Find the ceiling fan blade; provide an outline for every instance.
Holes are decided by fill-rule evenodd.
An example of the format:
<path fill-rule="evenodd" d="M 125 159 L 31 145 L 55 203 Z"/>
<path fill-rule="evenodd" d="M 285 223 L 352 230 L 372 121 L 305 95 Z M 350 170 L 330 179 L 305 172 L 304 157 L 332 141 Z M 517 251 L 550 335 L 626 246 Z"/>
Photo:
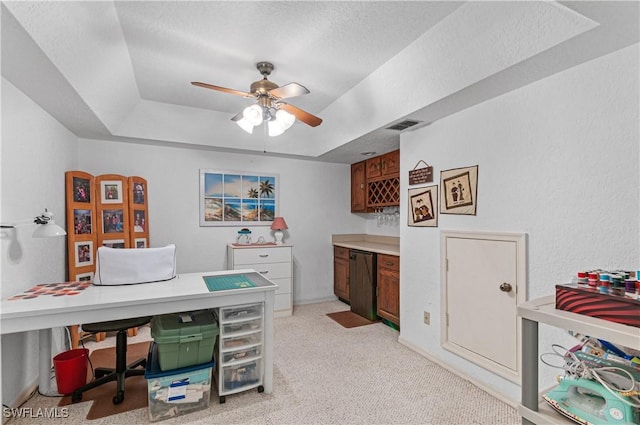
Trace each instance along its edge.
<path fill-rule="evenodd" d="M 237 95 L 245 97 L 254 97 L 254 95 L 250 93 L 245 92 L 233 89 L 217 86 L 205 83 L 199 82 L 191 82 L 191 84 L 197 86 L 205 88 L 219 91 L 235 95 Z"/>
<path fill-rule="evenodd" d="M 269 90 L 269 94 L 279 99 L 288 98 L 294 97 L 310 93 L 310 91 L 305 87 L 297 83 L 293 82 L 271 90 Z"/>
<path fill-rule="evenodd" d="M 243 111 L 241 111 L 233 117 L 230 119 L 233 121 L 238 121 L 243 118 Z"/>
<path fill-rule="evenodd" d="M 322 119 L 292 105 L 285 103 L 279 103 L 279 107 L 284 110 L 292 114 L 299 120 L 310 126 L 315 127 L 322 123 Z"/>

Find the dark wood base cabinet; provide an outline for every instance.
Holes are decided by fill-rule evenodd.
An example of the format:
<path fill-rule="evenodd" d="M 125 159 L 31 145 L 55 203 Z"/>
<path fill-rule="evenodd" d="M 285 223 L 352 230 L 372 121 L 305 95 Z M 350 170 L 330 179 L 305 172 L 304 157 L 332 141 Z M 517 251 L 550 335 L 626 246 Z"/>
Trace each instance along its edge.
<path fill-rule="evenodd" d="M 334 294 L 343 301 L 350 302 L 349 267 L 350 269 L 350 249 L 342 247 L 334 246 Z"/>
<path fill-rule="evenodd" d="M 400 258 L 397 256 L 393 256 L 382 254 L 378 254 L 377 259 L 377 285 L 378 289 L 377 296 L 377 315 L 380 317 L 400 326 L 399 289 L 399 276 Z"/>

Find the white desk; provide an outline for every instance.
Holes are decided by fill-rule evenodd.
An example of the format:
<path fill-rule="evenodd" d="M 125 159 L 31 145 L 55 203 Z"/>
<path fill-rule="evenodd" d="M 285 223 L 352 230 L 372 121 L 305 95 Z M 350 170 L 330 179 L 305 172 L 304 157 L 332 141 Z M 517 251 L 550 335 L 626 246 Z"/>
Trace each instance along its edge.
<path fill-rule="evenodd" d="M 264 391 L 271 394 L 273 383 L 273 327 L 274 293 L 278 286 L 253 270 L 235 270 L 214 272 L 181 274 L 171 281 L 121 286 L 91 286 L 78 295 L 54 297 L 44 296 L 26 300 L 1 300 L 0 329 L 2 334 L 39 330 L 39 377 L 40 393 L 49 394 L 51 359 L 51 328 L 78 324 L 154 315 L 259 302 L 264 302 Z M 252 280 L 257 287 L 209 292 L 202 276 L 237 275 L 242 273 Z"/>

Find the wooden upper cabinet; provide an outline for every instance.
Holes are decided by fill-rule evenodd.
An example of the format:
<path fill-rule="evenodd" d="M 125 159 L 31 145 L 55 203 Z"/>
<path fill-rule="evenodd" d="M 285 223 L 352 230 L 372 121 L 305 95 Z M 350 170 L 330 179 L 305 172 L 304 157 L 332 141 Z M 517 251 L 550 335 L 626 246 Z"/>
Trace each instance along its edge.
<path fill-rule="evenodd" d="M 366 178 L 369 179 L 378 177 L 382 176 L 382 167 L 381 156 L 371 158 L 366 161 Z"/>
<path fill-rule="evenodd" d="M 366 200 L 367 189 L 366 174 L 366 161 L 362 161 L 351 165 L 351 212 L 366 212 L 367 205 Z"/>
<path fill-rule="evenodd" d="M 381 156 L 381 167 L 383 176 L 390 176 L 394 175 L 398 176 L 400 171 L 400 159 L 399 150 L 395 150 L 397 151 L 390 152 Z"/>
<path fill-rule="evenodd" d="M 399 150 L 398 150 L 366 160 L 367 178 L 369 180 L 379 178 L 384 178 L 388 177 L 399 176 L 400 168 L 400 159 Z"/>

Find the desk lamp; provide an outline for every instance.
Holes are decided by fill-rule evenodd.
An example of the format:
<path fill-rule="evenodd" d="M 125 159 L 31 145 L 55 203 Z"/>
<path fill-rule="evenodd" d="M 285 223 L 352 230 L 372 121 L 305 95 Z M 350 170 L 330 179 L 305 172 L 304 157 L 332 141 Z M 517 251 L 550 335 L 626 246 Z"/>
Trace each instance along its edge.
<path fill-rule="evenodd" d="M 67 235 L 66 231 L 55 223 L 54 217 L 53 213 L 49 212 L 46 208 L 43 213 L 32 220 L 26 220 L 13 224 L 4 224 L 0 225 L 0 228 L 5 229 L 11 229 L 29 223 L 34 223 L 38 225 L 31 236 L 37 238 L 54 237 Z"/>
<path fill-rule="evenodd" d="M 279 245 L 283 243 L 283 234 L 282 230 L 288 229 L 287 225 L 283 217 L 275 217 L 273 222 L 271 226 L 271 229 L 275 231 L 274 233 L 275 239 L 275 243 Z"/>

